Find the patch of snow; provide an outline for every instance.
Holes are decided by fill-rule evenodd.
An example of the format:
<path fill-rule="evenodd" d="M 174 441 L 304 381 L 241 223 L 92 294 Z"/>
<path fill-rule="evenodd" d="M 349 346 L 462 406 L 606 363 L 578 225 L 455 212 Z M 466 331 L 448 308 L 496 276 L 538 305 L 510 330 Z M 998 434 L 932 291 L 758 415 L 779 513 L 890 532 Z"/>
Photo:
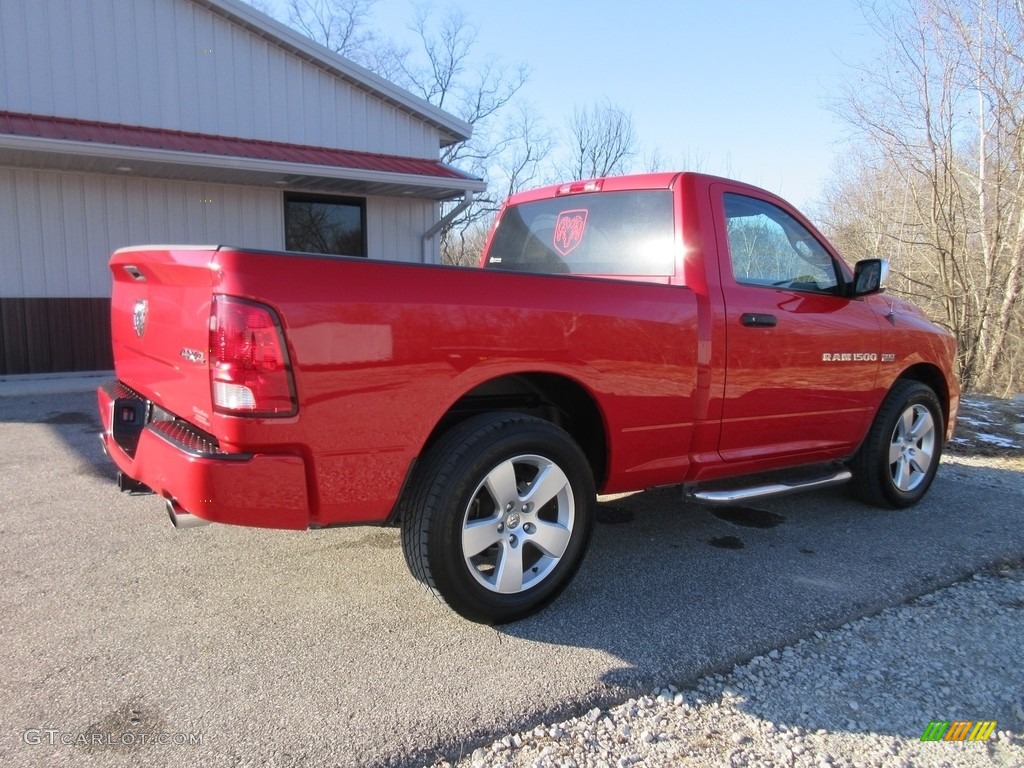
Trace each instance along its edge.
<path fill-rule="evenodd" d="M 987 426 L 991 426 L 995 422 L 980 418 L 977 419 L 960 415 L 957 419 L 958 423 L 963 423 L 974 427 Z"/>
<path fill-rule="evenodd" d="M 977 439 L 983 442 L 998 446 L 998 447 L 1011 448 L 1015 449 L 1020 447 L 1018 444 L 1011 440 L 998 436 L 986 434 L 978 434 Z"/>
<path fill-rule="evenodd" d="M 982 399 L 971 396 L 963 396 L 961 399 L 962 403 L 981 410 L 990 410 L 992 407 L 992 403 Z"/>

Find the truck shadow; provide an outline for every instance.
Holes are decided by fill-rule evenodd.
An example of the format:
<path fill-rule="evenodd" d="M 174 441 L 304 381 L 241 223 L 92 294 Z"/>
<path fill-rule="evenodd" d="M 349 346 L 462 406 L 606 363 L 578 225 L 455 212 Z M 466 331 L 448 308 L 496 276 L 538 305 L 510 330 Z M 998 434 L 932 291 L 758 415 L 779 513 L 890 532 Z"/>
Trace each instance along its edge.
<path fill-rule="evenodd" d="M 56 445 L 65 457 L 69 454 L 73 457 L 71 472 L 76 475 L 89 476 L 112 480 L 116 480 L 116 468 L 103 453 L 98 435 L 101 431 L 96 405 L 95 393 L 90 392 L 5 396 L 0 398 L 0 424 L 42 424 L 47 426 L 49 435 L 56 439 Z M 47 449 L 45 445 L 28 445 L 25 441 L 39 439 L 11 431 L 10 441 L 24 451 L 37 448 L 44 462 Z"/>

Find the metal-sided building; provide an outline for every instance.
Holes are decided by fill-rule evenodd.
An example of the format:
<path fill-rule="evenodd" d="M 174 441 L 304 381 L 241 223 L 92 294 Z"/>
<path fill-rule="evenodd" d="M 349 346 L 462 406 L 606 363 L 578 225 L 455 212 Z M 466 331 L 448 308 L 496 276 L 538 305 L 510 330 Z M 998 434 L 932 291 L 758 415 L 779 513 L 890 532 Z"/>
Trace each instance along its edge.
<path fill-rule="evenodd" d="M 430 262 L 438 260 L 440 201 L 471 197 L 484 183 L 438 161 L 440 148 L 469 137 L 471 126 L 313 42 L 238 0 L 4 0 L 0 5 L 0 375 L 110 368 L 108 255 L 118 247 L 151 243 L 216 244 Z"/>

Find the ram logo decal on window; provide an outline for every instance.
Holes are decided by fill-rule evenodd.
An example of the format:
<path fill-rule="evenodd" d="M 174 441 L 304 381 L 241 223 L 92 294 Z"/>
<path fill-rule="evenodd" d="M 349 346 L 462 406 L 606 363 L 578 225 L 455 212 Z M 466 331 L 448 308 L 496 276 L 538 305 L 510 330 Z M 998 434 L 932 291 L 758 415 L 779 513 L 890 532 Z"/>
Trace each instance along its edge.
<path fill-rule="evenodd" d="M 557 218 L 554 231 L 553 246 L 562 256 L 566 256 L 581 244 L 584 234 L 588 213 L 586 209 L 579 209 L 560 212 Z"/>

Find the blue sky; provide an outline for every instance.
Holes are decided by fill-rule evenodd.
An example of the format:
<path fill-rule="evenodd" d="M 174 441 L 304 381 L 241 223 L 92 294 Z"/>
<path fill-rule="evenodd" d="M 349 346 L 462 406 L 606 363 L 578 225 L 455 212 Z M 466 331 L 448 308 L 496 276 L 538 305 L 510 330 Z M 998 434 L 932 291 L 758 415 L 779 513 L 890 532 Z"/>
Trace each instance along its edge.
<path fill-rule="evenodd" d="M 478 28 L 478 53 L 491 53 L 507 63 L 525 62 L 531 77 L 521 95 L 553 129 L 562 129 L 575 108 L 607 99 L 631 114 L 640 140 L 648 152 L 656 147 L 672 168 L 692 167 L 699 160 L 700 170 L 731 176 L 766 188 L 803 207 L 816 201 L 848 136 L 847 128 L 828 110 L 828 102 L 854 74 L 848 64 L 867 62 L 877 45 L 855 0 L 794 0 L 707 2 L 684 0 L 633 0 L 629 3 L 600 0 L 517 0 L 513 2 L 432 0 L 436 12 L 460 6 Z M 402 39 L 414 14 L 415 0 L 377 0 L 372 20 L 382 36 Z"/>

